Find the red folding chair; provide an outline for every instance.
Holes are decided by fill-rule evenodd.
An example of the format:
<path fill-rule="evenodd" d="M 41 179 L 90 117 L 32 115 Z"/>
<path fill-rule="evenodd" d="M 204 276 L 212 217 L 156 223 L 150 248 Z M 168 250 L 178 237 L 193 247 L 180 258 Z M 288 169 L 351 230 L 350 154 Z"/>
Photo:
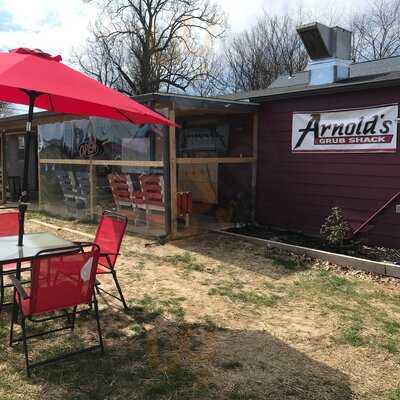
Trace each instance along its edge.
<path fill-rule="evenodd" d="M 117 288 L 120 297 L 118 297 L 106 291 L 96 284 L 96 289 L 105 293 L 113 297 L 122 302 L 125 310 L 129 309 L 128 308 L 120 286 L 115 268 L 121 245 L 126 229 L 128 221 L 127 217 L 110 211 L 104 211 L 100 219 L 96 234 L 94 241 L 100 248 L 100 253 L 97 271 L 97 275 L 111 274 Z"/>
<path fill-rule="evenodd" d="M 20 215 L 18 209 L 9 208 L 5 209 L 0 209 L 0 237 L 5 236 L 11 236 L 18 235 L 19 229 L 19 217 Z M 0 313 L 3 306 L 12 304 L 10 303 L 5 303 L 5 289 L 14 286 L 11 284 L 5 284 L 4 277 L 8 275 L 15 274 L 16 270 L 16 263 L 11 263 L 7 264 L 0 264 Z M 30 270 L 30 266 L 25 263 L 21 271 L 22 272 Z"/>
<path fill-rule="evenodd" d="M 10 340 L 10 345 L 19 342 L 23 342 L 27 373 L 29 378 L 31 369 L 46 364 L 63 359 L 67 357 L 100 348 L 103 354 L 104 350 L 97 302 L 94 290 L 94 286 L 99 254 L 99 247 L 95 244 L 90 243 L 57 249 L 50 249 L 39 252 L 32 262 L 31 284 L 29 288 L 23 287 L 20 281 L 12 274 L 11 279 L 16 290 L 15 304 L 21 317 L 21 326 L 22 332 L 20 338 L 14 338 L 14 318 L 11 319 Z M 94 309 L 98 333 L 99 343 L 83 349 L 63 354 L 40 362 L 32 363 L 29 358 L 27 340 L 67 329 L 74 330 L 77 307 L 85 304 L 90 305 L 94 304 Z M 64 318 L 68 321 L 65 326 L 39 333 L 27 335 L 27 319 L 33 323 L 53 320 L 59 318 Z M 50 313 L 55 313 L 55 315 L 45 316 Z"/>

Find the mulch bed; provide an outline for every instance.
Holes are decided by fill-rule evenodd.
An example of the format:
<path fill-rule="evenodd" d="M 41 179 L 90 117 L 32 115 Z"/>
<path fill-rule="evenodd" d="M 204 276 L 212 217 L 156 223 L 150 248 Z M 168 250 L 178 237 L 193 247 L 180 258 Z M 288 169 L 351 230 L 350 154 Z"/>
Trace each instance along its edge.
<path fill-rule="evenodd" d="M 359 241 L 349 240 L 341 247 L 332 247 L 325 243 L 320 237 L 307 235 L 300 232 L 281 230 L 275 228 L 256 225 L 248 225 L 244 226 L 227 229 L 228 232 L 280 242 L 300 246 L 347 255 L 355 257 L 363 258 L 374 261 L 400 263 L 400 250 L 396 249 L 388 248 L 377 246 L 369 246 Z"/>

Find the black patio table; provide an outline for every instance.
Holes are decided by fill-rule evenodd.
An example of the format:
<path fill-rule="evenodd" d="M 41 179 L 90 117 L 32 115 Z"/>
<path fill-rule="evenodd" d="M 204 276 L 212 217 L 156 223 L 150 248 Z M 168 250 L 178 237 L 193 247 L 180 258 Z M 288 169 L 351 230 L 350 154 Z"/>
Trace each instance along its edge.
<path fill-rule="evenodd" d="M 66 240 L 50 233 L 33 233 L 33 234 L 24 234 L 24 242 L 23 246 L 18 246 L 18 236 L 6 236 L 0 237 L 0 264 L 17 263 L 16 270 L 16 278 L 20 280 L 21 272 L 21 263 L 24 262 L 33 260 L 38 253 L 43 250 L 62 248 L 75 245 L 70 241 Z M 12 318 L 15 323 L 17 319 L 17 309 L 14 301 L 12 313 Z M 15 298 L 15 288 L 13 297 Z"/>
<path fill-rule="evenodd" d="M 50 233 L 33 233 L 33 234 L 24 234 L 24 244 L 20 247 L 17 246 L 18 242 L 18 236 L 6 236 L 0 237 L 0 264 L 14 263 L 15 262 L 19 263 L 33 260 L 40 251 L 54 248 L 54 249 L 73 246 L 73 242 L 66 240 Z"/>

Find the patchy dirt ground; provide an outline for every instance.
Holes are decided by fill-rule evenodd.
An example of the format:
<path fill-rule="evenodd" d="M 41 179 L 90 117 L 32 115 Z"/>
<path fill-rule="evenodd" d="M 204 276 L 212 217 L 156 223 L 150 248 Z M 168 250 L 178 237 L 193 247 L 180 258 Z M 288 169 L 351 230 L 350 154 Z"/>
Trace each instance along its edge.
<path fill-rule="evenodd" d="M 102 322 L 107 352 L 103 358 L 98 354 L 85 355 L 66 362 L 36 370 L 31 381 L 25 378 L 23 356 L 21 348 L 10 349 L 7 344 L 9 314 L 3 312 L 0 319 L 0 399 L 229 399 L 233 400 L 268 399 L 400 399 L 400 287 L 395 280 L 387 282 L 361 274 L 356 276 L 319 263 L 282 253 L 271 252 L 260 246 L 213 234 L 174 242 L 162 246 L 131 235 L 126 236 L 118 264 L 119 278 L 130 307 L 129 313 L 124 313 L 119 303 L 105 295 L 100 298 Z M 58 348 L 70 348 L 95 339 L 95 329 L 89 314 L 77 320 L 80 328 L 74 336 L 66 335 L 50 343 L 42 341 L 33 343 L 33 356 L 38 357 L 56 352 Z M 92 234 L 95 227 L 39 216 L 41 221 Z M 88 240 L 74 233 L 53 229 L 58 235 L 74 240 Z M 30 221 L 27 225 L 29 231 L 48 231 L 52 229 Z M 108 290 L 115 290 L 106 276 L 101 285 Z"/>

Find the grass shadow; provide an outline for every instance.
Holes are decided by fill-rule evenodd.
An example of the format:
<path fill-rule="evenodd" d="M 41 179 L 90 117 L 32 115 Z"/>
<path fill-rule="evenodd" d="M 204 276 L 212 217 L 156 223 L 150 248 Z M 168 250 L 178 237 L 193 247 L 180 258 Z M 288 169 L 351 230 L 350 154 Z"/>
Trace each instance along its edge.
<path fill-rule="evenodd" d="M 348 378 L 345 374 L 307 356 L 265 331 L 221 329 L 211 321 L 200 323 L 191 323 L 171 321 L 152 311 L 148 312 L 145 307 L 139 307 L 126 314 L 107 309 L 102 311 L 102 321 L 106 345 L 106 353 L 103 357 L 98 353 L 82 355 L 51 365 L 34 370 L 32 379 L 26 379 L 22 353 L 8 348 L 5 342 L 7 337 L 7 314 L 3 313 L 0 323 L 0 335 L 2 355 L 0 359 L 0 370 L 3 371 L 0 398 L 7 399 L 79 399 L 220 399 L 327 399 L 352 399 L 352 394 Z M 42 353 L 47 351 L 48 341 L 39 344 Z M 86 321 L 89 327 L 89 337 L 94 326 L 87 316 Z M 68 340 L 64 345 L 69 346 Z"/>

